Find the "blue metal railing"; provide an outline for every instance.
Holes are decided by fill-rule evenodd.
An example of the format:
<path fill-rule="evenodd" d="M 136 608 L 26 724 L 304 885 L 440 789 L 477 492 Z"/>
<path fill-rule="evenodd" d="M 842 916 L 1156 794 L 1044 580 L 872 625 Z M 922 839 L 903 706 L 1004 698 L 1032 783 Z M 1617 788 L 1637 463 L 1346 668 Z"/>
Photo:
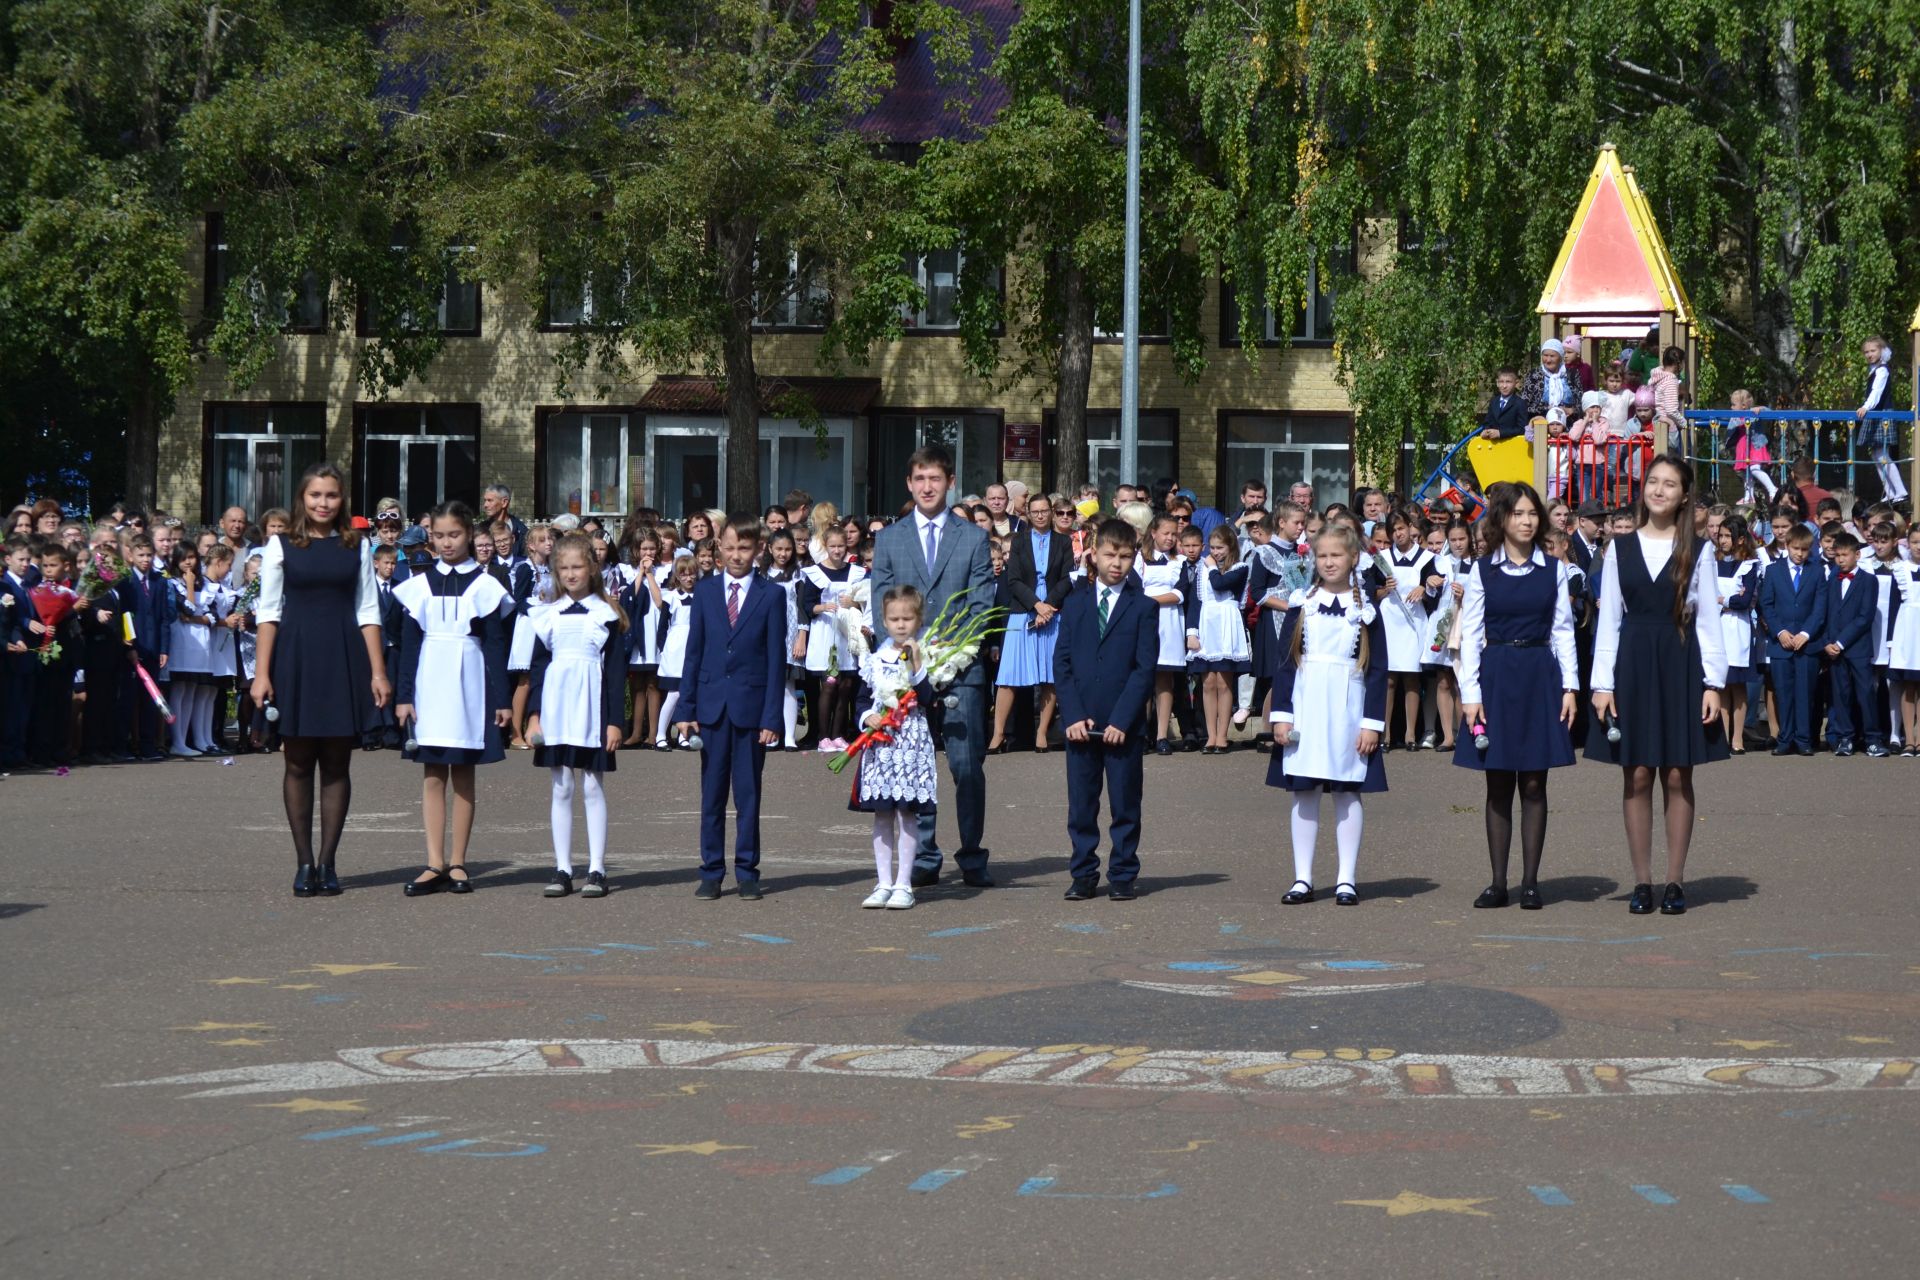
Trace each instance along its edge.
<path fill-rule="evenodd" d="M 1874 478 L 1881 446 L 1880 427 L 1893 427 L 1885 450 L 1904 474 L 1911 463 L 1914 432 L 1903 429 L 1916 423 L 1916 413 L 1908 410 L 1875 410 L 1860 421 L 1851 410 L 1762 409 L 1750 410 L 1686 410 L 1686 427 L 1671 447 L 1693 465 L 1698 481 L 1708 493 L 1725 496 L 1728 487 L 1751 488 L 1746 467 L 1762 472 L 1776 487 L 1784 483 L 1794 463 L 1804 456 L 1814 462 L 1816 483 L 1831 489 L 1842 485 L 1863 498 L 1859 485 L 1862 471 Z M 1768 461 L 1743 463 L 1734 456 L 1737 434 L 1726 425 L 1738 419 L 1760 427 L 1768 440 Z"/>

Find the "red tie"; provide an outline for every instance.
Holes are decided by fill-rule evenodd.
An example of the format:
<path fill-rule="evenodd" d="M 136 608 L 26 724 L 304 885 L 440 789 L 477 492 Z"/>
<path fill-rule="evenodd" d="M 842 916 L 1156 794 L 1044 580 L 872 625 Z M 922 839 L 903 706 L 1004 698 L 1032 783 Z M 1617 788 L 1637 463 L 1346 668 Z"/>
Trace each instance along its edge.
<path fill-rule="evenodd" d="M 741 588 L 739 583 L 735 582 L 729 585 L 728 615 L 730 628 L 737 623 L 740 604 L 739 595 Z"/>
<path fill-rule="evenodd" d="M 1843 582 L 1849 582 L 1854 578 L 1854 571 L 1843 571 L 1837 575 L 1839 580 Z"/>

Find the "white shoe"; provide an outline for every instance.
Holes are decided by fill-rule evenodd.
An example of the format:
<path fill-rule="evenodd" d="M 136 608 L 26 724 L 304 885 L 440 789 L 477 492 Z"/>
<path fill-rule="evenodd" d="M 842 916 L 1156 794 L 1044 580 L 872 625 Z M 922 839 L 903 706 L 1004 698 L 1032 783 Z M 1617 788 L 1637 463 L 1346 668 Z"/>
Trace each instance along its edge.
<path fill-rule="evenodd" d="M 876 887 L 863 901 L 861 905 L 865 909 L 879 909 L 888 907 L 893 890 L 891 886 L 883 884 Z"/>
<path fill-rule="evenodd" d="M 1246 724 L 1249 718 L 1250 713 L 1249 709 L 1243 708 L 1234 712 L 1232 718 L 1232 723 L 1235 728 L 1243 728 Z"/>
<path fill-rule="evenodd" d="M 906 885 L 900 885 L 893 888 L 886 903 L 887 909 L 898 910 L 912 909 L 915 905 L 915 897 L 911 888 Z"/>

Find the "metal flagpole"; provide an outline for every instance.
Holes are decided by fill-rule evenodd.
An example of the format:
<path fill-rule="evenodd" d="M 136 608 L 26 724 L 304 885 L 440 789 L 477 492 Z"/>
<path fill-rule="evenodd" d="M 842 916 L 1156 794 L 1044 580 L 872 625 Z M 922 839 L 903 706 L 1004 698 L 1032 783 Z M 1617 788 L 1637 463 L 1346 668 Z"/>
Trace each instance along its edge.
<path fill-rule="evenodd" d="M 1125 264 L 1123 318 L 1123 364 L 1121 397 L 1119 482 L 1133 484 L 1142 482 L 1138 472 L 1139 282 L 1140 274 L 1139 218 L 1139 189 L 1141 90 L 1142 0 L 1129 0 L 1128 108 L 1125 203 Z"/>

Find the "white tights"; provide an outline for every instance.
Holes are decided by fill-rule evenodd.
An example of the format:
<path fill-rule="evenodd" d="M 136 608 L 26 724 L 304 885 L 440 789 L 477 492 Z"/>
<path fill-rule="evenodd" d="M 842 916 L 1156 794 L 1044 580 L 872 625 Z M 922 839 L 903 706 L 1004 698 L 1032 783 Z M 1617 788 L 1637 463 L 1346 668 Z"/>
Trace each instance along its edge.
<path fill-rule="evenodd" d="M 550 768 L 552 784 L 550 815 L 557 870 L 572 874 L 571 858 L 573 779 L 575 772 L 581 773 L 582 783 L 581 791 L 586 815 L 590 863 L 589 871 L 603 873 L 607 825 L 607 810 L 602 773 L 595 771 L 575 770 L 560 766 Z"/>
<path fill-rule="evenodd" d="M 1363 812 L 1360 793 L 1353 791 L 1336 791 L 1328 793 L 1333 806 L 1338 862 L 1338 884 L 1356 884 L 1357 859 L 1363 830 Z M 1293 858 L 1296 880 L 1312 885 L 1315 848 L 1318 837 L 1320 790 L 1295 791 L 1292 796 L 1291 826 Z"/>
<path fill-rule="evenodd" d="M 916 811 L 902 808 L 890 810 L 879 810 L 874 813 L 873 844 L 878 885 L 890 887 L 910 886 L 913 864 L 918 851 L 918 815 Z"/>
<path fill-rule="evenodd" d="M 794 685 L 793 676 L 789 675 L 784 686 L 783 703 L 784 747 L 791 748 L 796 745 L 796 733 L 799 705 L 799 699 Z"/>
<path fill-rule="evenodd" d="M 675 690 L 665 693 L 659 719 L 656 725 L 655 747 L 665 747 L 668 742 L 670 727 L 673 723 L 673 714 L 680 699 L 679 691 Z"/>
<path fill-rule="evenodd" d="M 179 682 L 170 687 L 170 705 L 176 717 L 171 729 L 172 746 L 176 754 L 210 750 L 212 741 L 211 719 L 216 690 L 214 684 L 203 682 Z"/>

